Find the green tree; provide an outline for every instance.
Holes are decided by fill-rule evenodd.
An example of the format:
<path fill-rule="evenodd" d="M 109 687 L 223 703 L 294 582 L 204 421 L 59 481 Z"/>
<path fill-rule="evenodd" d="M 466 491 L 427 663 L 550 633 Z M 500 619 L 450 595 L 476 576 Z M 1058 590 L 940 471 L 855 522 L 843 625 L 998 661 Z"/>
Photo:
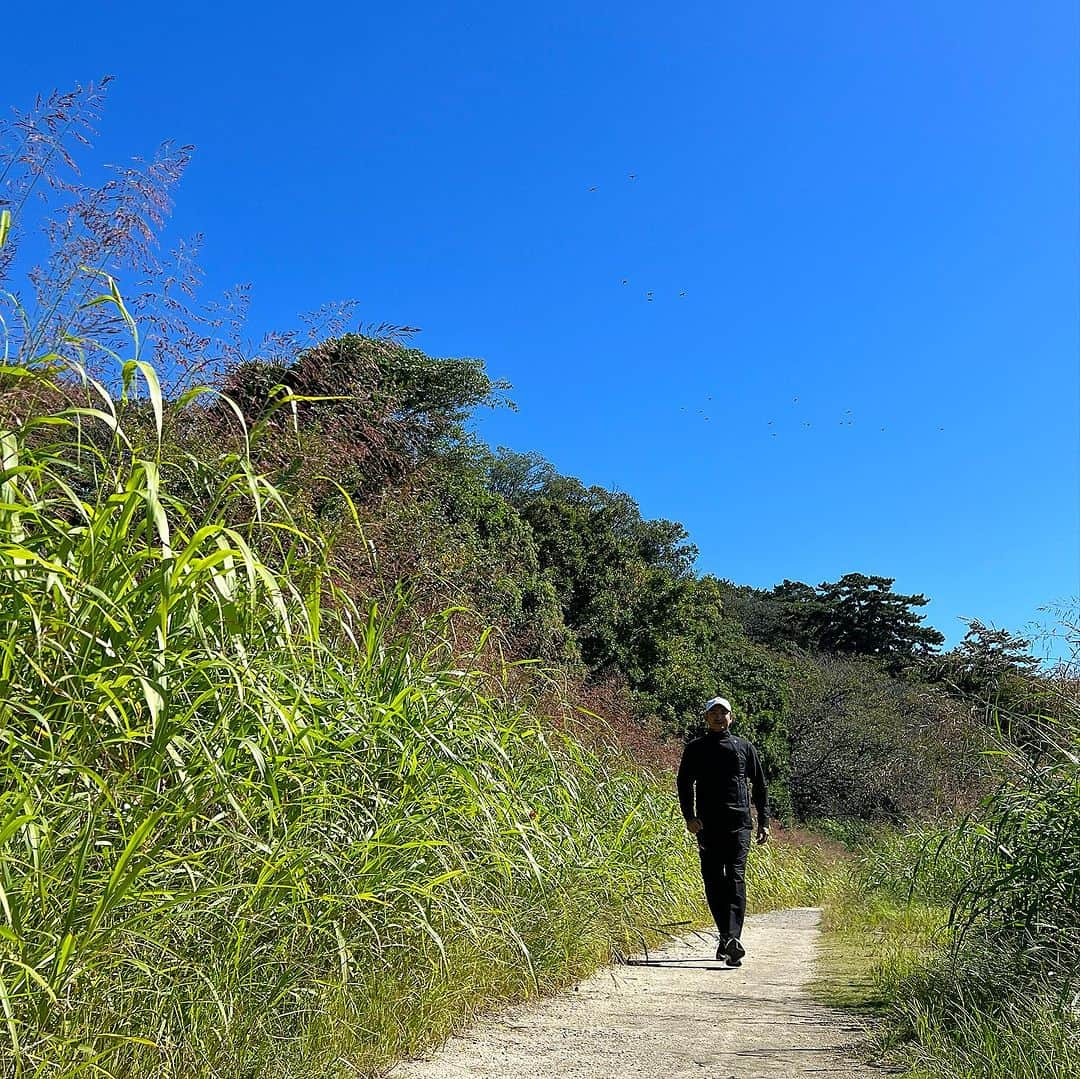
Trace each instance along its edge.
<path fill-rule="evenodd" d="M 224 379 L 222 390 L 240 409 L 250 426 L 261 422 L 279 433 L 278 456 L 292 460 L 304 456 L 304 436 L 316 435 L 329 447 L 337 464 L 335 474 L 353 494 L 368 495 L 418 467 L 425 459 L 464 437 L 464 422 L 475 407 L 498 404 L 507 384 L 489 379 L 479 359 L 438 359 L 393 340 L 349 334 L 301 351 L 291 364 L 250 361 L 235 366 Z M 232 422 L 227 406 L 216 410 L 224 422 Z M 286 394 L 296 398 L 283 407 L 279 403 Z"/>
<path fill-rule="evenodd" d="M 945 639 L 939 631 L 921 624 L 925 618 L 913 609 L 924 606 L 930 601 L 922 594 L 905 595 L 893 591 L 894 579 L 849 572 L 835 582 L 824 582 L 815 588 L 799 581 L 785 580 L 772 590 L 771 596 L 780 606 L 780 614 L 770 620 L 758 619 L 758 623 L 777 636 L 767 643 L 775 645 L 790 643 L 807 650 L 837 654 L 869 656 L 881 660 L 894 673 L 914 665 L 934 652 Z"/>
<path fill-rule="evenodd" d="M 990 628 L 977 620 L 969 620 L 967 632 L 961 642 L 953 649 L 943 655 L 935 667 L 941 678 L 962 695 L 983 700 L 992 699 L 1011 684 L 1027 682 L 1039 670 L 1038 660 L 1029 652 L 1031 640 L 1012 635 L 1007 630 Z"/>
<path fill-rule="evenodd" d="M 930 601 L 922 594 L 905 595 L 892 591 L 894 579 L 849 572 L 836 582 L 821 584 L 817 590 L 819 603 L 825 610 L 820 631 L 820 644 L 826 651 L 874 656 L 893 666 L 907 664 L 935 649 L 943 643 L 944 637 L 939 631 L 921 624 L 925 617 L 911 609 L 924 606 Z"/>
<path fill-rule="evenodd" d="M 791 614 L 786 605 L 777 598 L 773 591 L 759 589 L 746 585 L 739 585 L 727 579 L 718 581 L 725 616 L 738 622 L 750 640 L 780 650 L 788 643 L 793 643 L 790 627 Z"/>
<path fill-rule="evenodd" d="M 753 741 L 761 751 L 775 809 L 782 814 L 790 809 L 787 791 L 788 751 L 786 724 L 785 672 L 780 656 L 748 639 L 737 620 L 725 616 L 722 583 L 709 575 L 683 583 L 665 612 L 664 621 L 654 620 L 655 652 L 652 663 L 643 670 L 635 688 L 640 710 L 659 719 L 662 729 L 684 737 L 703 732 L 703 701 L 717 693 L 732 700 L 738 732 Z"/>
<path fill-rule="evenodd" d="M 643 519 L 635 501 L 627 495 L 585 486 L 575 479 L 555 475 L 547 478 L 536 495 L 523 504 L 520 512 L 533 530 L 544 571 L 548 574 L 560 598 L 565 620 L 577 636 L 585 664 L 598 676 L 611 669 L 623 671 L 634 686 L 655 648 L 656 621 L 665 615 L 681 582 L 691 580 L 696 549 L 688 543 L 685 529 L 675 522 Z"/>
<path fill-rule="evenodd" d="M 502 628 L 514 654 L 572 663 L 579 661 L 577 645 L 565 623 L 556 589 L 541 567 L 539 551 L 531 527 L 503 496 L 490 490 L 477 447 L 467 444 L 454 447 L 435 462 L 423 487 L 426 528 L 432 534 L 431 545 L 440 548 L 439 571 L 444 580 L 453 580 L 472 607 L 485 619 Z"/>
<path fill-rule="evenodd" d="M 535 452 L 519 453 L 500 446 L 496 454 L 488 454 L 486 464 L 488 486 L 493 492 L 500 495 L 516 508 L 520 510 L 543 493 L 546 488 L 557 479 L 558 473 L 552 464 Z"/>

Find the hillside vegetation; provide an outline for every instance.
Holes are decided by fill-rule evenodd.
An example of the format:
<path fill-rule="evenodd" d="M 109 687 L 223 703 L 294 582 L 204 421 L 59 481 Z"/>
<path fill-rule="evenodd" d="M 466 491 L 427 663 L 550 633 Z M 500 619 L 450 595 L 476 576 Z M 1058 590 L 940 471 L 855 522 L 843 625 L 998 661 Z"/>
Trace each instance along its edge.
<path fill-rule="evenodd" d="M 544 989 L 701 915 L 690 851 L 668 790 L 617 750 L 594 716 L 587 749 L 574 735 L 578 721 L 557 682 L 505 657 L 484 633 L 463 648 L 450 610 L 419 622 L 416 611 L 354 602 L 326 554 L 326 537 L 303 530 L 282 491 L 257 474 L 245 455 L 226 453 L 211 461 L 161 450 L 161 438 L 185 413 L 164 403 L 151 367 L 130 363 L 117 401 L 102 385 L 46 382 L 44 391 L 69 398 L 63 408 L 35 413 L 4 435 L 0 543 L 7 586 L 0 597 L 3 658 L 3 793 L 0 797 L 2 1057 L 16 1074 L 145 1076 L 363 1074 L 446 1030 L 485 1001 Z M 819 859 L 811 852 L 765 857 L 759 902 L 806 894 Z"/>

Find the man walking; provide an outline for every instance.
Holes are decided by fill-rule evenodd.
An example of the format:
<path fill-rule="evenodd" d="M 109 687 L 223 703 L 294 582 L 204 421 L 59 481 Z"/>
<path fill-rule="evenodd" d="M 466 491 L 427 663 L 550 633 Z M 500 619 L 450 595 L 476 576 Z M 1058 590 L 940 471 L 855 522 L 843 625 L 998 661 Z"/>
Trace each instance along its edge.
<path fill-rule="evenodd" d="M 681 809 L 689 831 L 697 837 L 706 898 L 720 935 L 716 959 L 726 959 L 729 966 L 739 966 L 745 953 L 741 938 L 746 906 L 745 870 L 750 845 L 751 819 L 748 782 L 752 787 L 758 825 L 757 843 L 766 843 L 769 835 L 769 814 L 764 774 L 756 748 L 748 741 L 731 733 L 732 712 L 729 700 L 717 696 L 708 701 L 704 711 L 709 733 L 686 744 L 677 777 L 677 788 Z"/>

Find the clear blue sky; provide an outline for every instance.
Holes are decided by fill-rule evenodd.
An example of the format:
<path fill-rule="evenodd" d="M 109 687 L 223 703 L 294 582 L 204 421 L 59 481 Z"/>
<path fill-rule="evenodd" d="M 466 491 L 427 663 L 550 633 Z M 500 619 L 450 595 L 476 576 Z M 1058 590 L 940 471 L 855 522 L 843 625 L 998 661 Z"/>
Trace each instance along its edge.
<path fill-rule="evenodd" d="M 254 282 L 253 336 L 331 298 L 358 298 L 363 319 L 421 326 L 417 344 L 434 354 L 483 356 L 492 375 L 511 380 L 519 410 L 482 417 L 477 428 L 490 443 L 540 451 L 564 472 L 632 493 L 647 514 L 683 521 L 701 552 L 699 569 L 763 587 L 787 577 L 815 583 L 855 570 L 897 577 L 897 587 L 930 595 L 929 620 L 956 641 L 964 615 L 1021 630 L 1044 604 L 1080 594 L 1078 383 L 1078 24 L 1074 2 L 639 3 L 139 4 L 118 0 L 105 16 L 82 5 L 51 5 L 46 19 L 24 4 L 7 11 L 2 101 L 27 105 L 34 93 L 115 73 L 98 147 L 109 160 L 149 152 L 164 137 L 197 144 L 197 157 L 178 195 L 175 229 L 205 232 L 208 288 Z"/>

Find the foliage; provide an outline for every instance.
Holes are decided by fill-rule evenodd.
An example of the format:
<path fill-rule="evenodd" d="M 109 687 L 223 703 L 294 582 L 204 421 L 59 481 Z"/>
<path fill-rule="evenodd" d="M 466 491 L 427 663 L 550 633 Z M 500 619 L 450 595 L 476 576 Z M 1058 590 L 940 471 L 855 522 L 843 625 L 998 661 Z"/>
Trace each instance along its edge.
<path fill-rule="evenodd" d="M 724 613 L 739 624 L 748 638 L 757 644 L 782 652 L 790 650 L 795 643 L 791 619 L 784 604 L 776 599 L 772 592 L 745 585 L 740 585 L 725 579 L 718 582 Z"/>
<path fill-rule="evenodd" d="M 656 620 L 666 617 L 670 604 L 689 577 L 696 551 L 687 543 L 685 529 L 673 522 L 644 520 L 635 502 L 627 495 L 586 486 L 571 478 L 557 477 L 519 511 L 533 531 L 542 566 L 557 590 L 567 624 L 574 630 L 585 664 L 598 675 L 613 669 L 624 671 L 633 686 L 649 663 L 664 626 Z"/>
<path fill-rule="evenodd" d="M 831 921 L 835 940 L 849 957 L 871 944 L 880 961 L 869 963 L 870 987 L 863 994 L 863 1003 L 878 999 L 887 1020 L 885 1035 L 920 1075 L 940 1079 L 1070 1079 L 1080 1072 L 1080 1026 L 1076 1010 L 1080 994 L 1080 849 L 1080 698 L 1074 672 L 1062 672 L 1057 716 L 1027 716 L 1026 730 L 1042 727 L 1041 737 L 1021 745 L 1004 736 L 998 746 L 1000 784 L 971 815 L 922 836 L 886 836 L 864 859 Z M 938 911 L 921 930 L 912 931 L 911 910 Z"/>
<path fill-rule="evenodd" d="M 961 694 L 983 698 L 995 694 L 1003 678 L 1013 675 L 1033 675 L 1038 669 L 1038 661 L 1030 654 L 1031 639 L 1017 637 L 1006 630 L 989 627 L 977 620 L 969 620 L 967 633 L 958 645 L 941 657 L 940 665 L 945 675 Z"/>
<path fill-rule="evenodd" d="M 822 972 L 816 989 L 828 1002 L 878 1014 L 875 1026 L 890 1063 L 915 1079 L 1072 1079 L 1080 1066 L 1080 1054 L 1074 984 L 1058 972 L 1028 970 L 1005 942 L 992 937 L 978 947 L 969 940 L 959 948 L 949 926 L 949 903 L 979 855 L 971 837 L 944 821 L 940 831 L 922 830 L 910 834 L 882 833 L 863 856 L 850 862 L 850 871 L 833 895 L 827 917 Z"/>
<path fill-rule="evenodd" d="M 486 473 L 488 486 L 518 510 L 522 510 L 533 500 L 554 486 L 559 477 L 553 465 L 536 452 L 522 453 L 500 446 L 495 454 L 489 454 L 486 464 Z"/>
<path fill-rule="evenodd" d="M 400 484 L 386 497 L 360 508 L 362 526 L 376 556 L 376 580 L 365 581 L 364 567 L 343 557 L 343 545 L 335 544 L 333 558 L 368 595 L 390 594 L 400 585 L 407 589 L 413 609 L 430 612 L 450 604 L 469 608 L 484 626 L 494 626 L 508 654 L 577 667 L 577 644 L 565 624 L 554 586 L 542 569 L 531 529 L 501 496 L 490 491 L 472 464 L 472 454 L 458 450 L 438 455 L 406 485 Z"/>
<path fill-rule="evenodd" d="M 799 818 L 832 817 L 899 822 L 933 816 L 973 800 L 988 772 L 978 748 L 987 744 L 984 732 L 967 711 L 933 687 L 890 677 L 881 665 L 869 659 L 817 655 L 794 658 L 789 662 L 787 680 L 790 701 L 787 720 L 791 757 L 791 787 L 794 811 Z"/>
<path fill-rule="evenodd" d="M 911 609 L 924 606 L 930 601 L 921 594 L 904 595 L 893 591 L 894 579 L 848 572 L 836 582 L 824 582 L 816 587 L 786 579 L 769 592 L 725 583 L 727 596 L 732 600 L 732 609 L 752 638 L 772 647 L 794 646 L 803 650 L 872 657 L 884 663 L 893 674 L 916 665 L 943 643 L 944 637 L 937 630 L 921 625 L 924 617 Z"/>
<path fill-rule="evenodd" d="M 1037 661 L 1030 653 L 1030 640 L 1012 635 L 1007 630 L 988 627 L 973 619 L 963 640 L 954 648 L 926 665 L 927 675 L 942 684 L 951 695 L 966 702 L 974 714 L 980 715 L 991 728 L 996 722 L 1009 732 L 1011 739 L 1018 743 L 1037 744 L 1041 738 L 1040 730 L 1030 728 L 1025 718 L 1053 705 L 1061 698 L 1050 689 Z"/>
<path fill-rule="evenodd" d="M 892 592 L 893 579 L 850 572 L 836 582 L 825 582 L 817 588 L 817 601 L 826 611 L 817 621 L 819 648 L 836 653 L 874 656 L 893 668 L 901 667 L 938 647 L 945 639 L 940 632 L 920 624 L 925 616 L 915 614 L 910 608 L 924 606 L 930 601 L 921 594 L 906 595 Z"/>
<path fill-rule="evenodd" d="M 962 937 L 987 935 L 1023 958 L 1023 966 L 1042 970 L 1071 971 L 1080 978 L 1080 805 L 1080 699 L 1072 698 L 1073 711 L 1065 723 L 1054 723 L 1044 717 L 1041 744 L 1029 754 L 1005 742 L 998 751 L 1004 757 L 1003 778 L 976 817 L 965 825 L 981 843 L 982 856 L 974 860 L 956 897 L 954 921 Z"/>
<path fill-rule="evenodd" d="M 405 347 L 391 330 L 386 337 L 347 334 L 301 351 L 291 362 L 247 361 L 230 369 L 221 387 L 228 400 L 238 406 L 248 424 L 267 423 L 278 437 L 278 454 L 267 462 L 286 475 L 297 475 L 309 483 L 314 477 L 304 471 L 305 457 L 330 451 L 336 460 L 335 479 L 357 500 L 381 491 L 389 481 L 403 478 L 463 434 L 462 423 L 472 409 L 482 404 L 493 404 L 504 384 L 489 380 L 479 359 L 435 359 L 414 348 Z M 224 422 L 231 422 L 230 406 L 222 404 L 216 410 Z M 287 411 L 277 407 L 285 396 L 293 399 Z"/>
<path fill-rule="evenodd" d="M 644 715 L 654 716 L 668 732 L 688 733 L 699 725 L 702 698 L 723 689 L 735 696 L 743 715 L 781 714 L 783 697 L 773 659 L 742 636 L 736 623 L 725 619 L 718 582 L 709 576 L 698 578 L 691 572 L 696 553 L 681 525 L 669 521 L 644 519 L 637 504 L 628 495 L 585 486 L 573 478 L 561 476 L 537 454 L 517 454 L 503 449 L 488 462 L 488 484 L 518 508 L 535 535 L 541 564 L 558 591 L 567 625 L 573 629 L 588 669 L 601 680 L 615 670 L 626 678 Z"/>

